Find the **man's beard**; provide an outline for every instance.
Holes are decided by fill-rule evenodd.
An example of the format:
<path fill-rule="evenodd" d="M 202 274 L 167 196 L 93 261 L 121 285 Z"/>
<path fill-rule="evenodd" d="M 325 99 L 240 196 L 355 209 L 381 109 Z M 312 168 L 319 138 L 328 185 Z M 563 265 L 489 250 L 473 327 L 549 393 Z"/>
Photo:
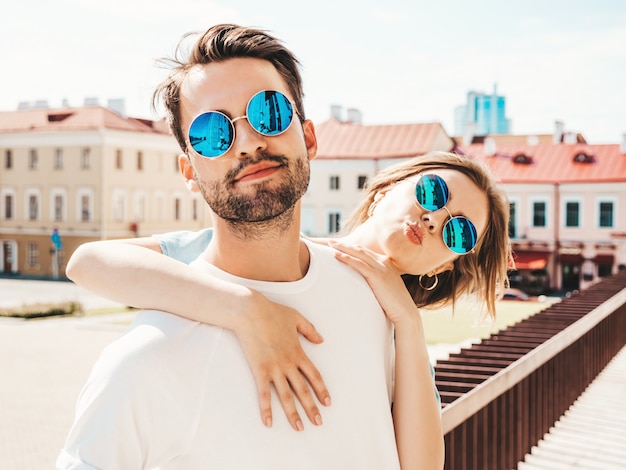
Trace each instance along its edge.
<path fill-rule="evenodd" d="M 284 156 L 268 155 L 262 155 L 257 158 L 241 161 L 239 166 L 226 174 L 222 181 L 218 181 L 207 183 L 201 181 L 195 173 L 195 177 L 204 198 L 216 215 L 229 222 L 230 226 L 247 238 L 254 238 L 270 231 L 287 229 L 293 224 L 292 215 L 296 202 L 302 197 L 308 187 L 310 176 L 310 167 L 308 157 L 304 156 L 293 161 Z M 275 181 L 263 181 L 254 185 L 254 190 L 244 194 L 233 194 L 236 176 L 246 167 L 264 160 L 280 163 L 284 173 L 278 186 Z M 255 226 L 250 231 L 250 225 Z"/>

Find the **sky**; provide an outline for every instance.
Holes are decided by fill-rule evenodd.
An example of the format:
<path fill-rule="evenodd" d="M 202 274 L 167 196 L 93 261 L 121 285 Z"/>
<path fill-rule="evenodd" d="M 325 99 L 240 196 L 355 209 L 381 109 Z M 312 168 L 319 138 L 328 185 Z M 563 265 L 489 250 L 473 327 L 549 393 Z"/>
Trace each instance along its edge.
<path fill-rule="evenodd" d="M 495 89 L 507 99 L 506 115 L 511 121 L 513 134 L 548 134 L 554 131 L 556 120 L 564 122 L 565 131 L 580 132 L 591 143 L 619 143 L 626 130 L 626 1 L 614 0 L 482 0 L 478 3 L 465 0 L 320 0 L 305 2 L 291 0 L 22 0 L 5 7 L 0 19 L 0 111 L 16 110 L 19 103 L 46 99 L 50 107 L 60 107 L 65 100 L 72 106 L 81 106 L 87 97 L 97 98 L 104 106 L 109 99 L 124 99 L 127 115 L 152 119 L 161 118 L 149 108 L 153 89 L 167 74 L 154 60 L 172 55 L 178 41 L 187 32 L 204 30 L 215 23 L 230 22 L 266 29 L 284 41 L 302 62 L 307 116 L 317 124 L 329 118 L 331 105 L 359 109 L 366 124 L 441 122 L 448 134 L 454 135 L 454 108 L 465 103 L 468 90 L 490 93 Z"/>

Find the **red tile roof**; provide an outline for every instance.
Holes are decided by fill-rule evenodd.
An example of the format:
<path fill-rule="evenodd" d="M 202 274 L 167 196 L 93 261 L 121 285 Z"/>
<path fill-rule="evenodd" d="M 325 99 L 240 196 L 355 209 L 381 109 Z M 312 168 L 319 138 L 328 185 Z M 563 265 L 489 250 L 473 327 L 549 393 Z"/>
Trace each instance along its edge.
<path fill-rule="evenodd" d="M 473 144 L 469 146 L 462 146 L 458 149 L 466 154 L 482 159 L 488 164 L 495 176 L 505 183 L 608 182 L 619 182 L 626 181 L 626 155 L 622 152 L 619 144 L 603 144 L 599 145 L 585 144 L 560 144 L 522 145 L 518 144 L 498 145 L 494 156 L 486 156 L 484 144 Z M 531 163 L 513 163 L 514 157 L 524 155 L 528 156 Z M 574 161 L 575 157 L 580 154 L 584 154 L 591 157 L 589 163 Z"/>
<path fill-rule="evenodd" d="M 453 148 L 454 142 L 446 133 L 440 123 L 405 124 L 389 125 L 365 125 L 349 122 L 342 122 L 335 119 L 331 119 L 316 125 L 318 144 L 318 154 L 317 159 L 377 159 L 410 157 L 423 154 L 431 150 L 449 150 Z M 447 148 L 441 149 L 442 139 Z"/>
<path fill-rule="evenodd" d="M 122 116 L 105 107 L 94 106 L 95 107 L 49 109 L 32 109 L 4 112 L 0 112 L 0 132 L 13 132 L 43 130 L 83 130 L 103 128 L 139 132 L 169 133 L 163 121 L 153 121 Z"/>

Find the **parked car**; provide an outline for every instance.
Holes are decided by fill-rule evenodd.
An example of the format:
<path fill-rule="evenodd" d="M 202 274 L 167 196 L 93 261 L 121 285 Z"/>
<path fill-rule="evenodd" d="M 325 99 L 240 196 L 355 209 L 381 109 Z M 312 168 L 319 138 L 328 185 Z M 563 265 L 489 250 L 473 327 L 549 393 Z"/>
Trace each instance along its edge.
<path fill-rule="evenodd" d="M 530 299 L 529 295 L 525 292 L 520 289 L 514 288 L 509 288 L 505 290 L 502 300 L 517 300 L 526 301 Z"/>

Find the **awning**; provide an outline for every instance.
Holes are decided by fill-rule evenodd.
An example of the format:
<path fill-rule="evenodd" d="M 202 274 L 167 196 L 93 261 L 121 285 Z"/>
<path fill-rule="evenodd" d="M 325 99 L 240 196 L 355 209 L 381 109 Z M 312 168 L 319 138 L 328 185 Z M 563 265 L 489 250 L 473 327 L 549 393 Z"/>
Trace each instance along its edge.
<path fill-rule="evenodd" d="M 612 265 L 614 262 L 614 255 L 612 254 L 596 254 L 595 258 L 594 256 L 594 261 L 597 265 L 601 264 L 608 265 Z"/>
<path fill-rule="evenodd" d="M 513 256 L 515 261 L 516 269 L 519 270 L 523 269 L 526 270 L 531 270 L 544 269 L 547 263 L 550 253 L 546 252 L 528 251 L 523 252 L 515 252 Z"/>
<path fill-rule="evenodd" d="M 562 264 L 579 265 L 582 263 L 583 259 L 582 254 L 566 253 L 560 253 L 559 256 L 559 262 Z"/>

